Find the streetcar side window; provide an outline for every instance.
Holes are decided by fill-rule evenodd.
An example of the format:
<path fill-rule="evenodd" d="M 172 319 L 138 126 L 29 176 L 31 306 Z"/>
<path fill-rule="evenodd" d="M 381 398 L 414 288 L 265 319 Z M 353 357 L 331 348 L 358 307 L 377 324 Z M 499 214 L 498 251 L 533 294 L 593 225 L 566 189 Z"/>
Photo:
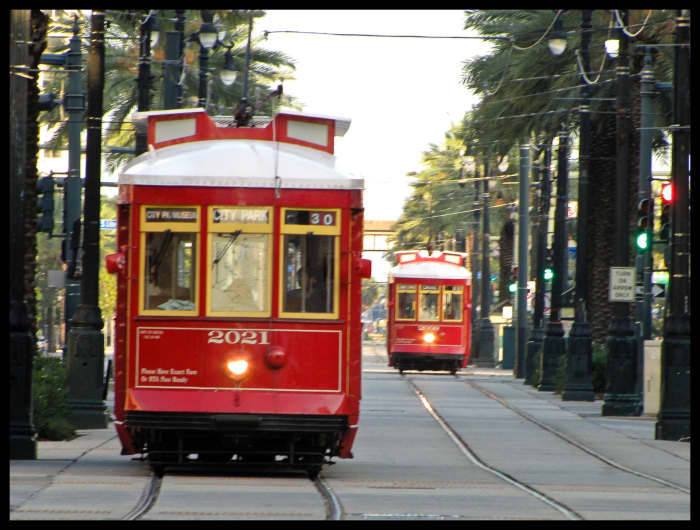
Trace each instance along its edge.
<path fill-rule="evenodd" d="M 398 284 L 397 289 L 396 320 L 415 320 L 416 314 L 416 285 L 406 284 Z"/>
<path fill-rule="evenodd" d="M 270 316 L 271 282 L 271 254 L 272 213 L 270 208 L 239 207 L 229 206 L 212 206 L 208 212 L 208 260 L 207 283 L 207 313 L 212 315 L 237 316 Z"/>
<path fill-rule="evenodd" d="M 285 317 L 318 318 L 337 318 L 339 289 L 338 281 L 338 268 L 340 221 L 340 210 L 293 209 L 282 208 L 281 237 L 280 300 L 280 316 Z"/>
<path fill-rule="evenodd" d="M 419 320 L 428 321 L 435 321 L 439 320 L 439 297 L 440 287 L 437 285 L 421 285 L 420 287 Z"/>
<path fill-rule="evenodd" d="M 463 301 L 463 290 L 461 286 L 455 285 L 445 285 L 443 288 L 443 320 L 448 321 L 462 321 Z"/>
<path fill-rule="evenodd" d="M 198 261 L 197 256 L 199 207 L 152 206 L 141 206 L 141 239 L 140 312 L 146 314 L 196 315 L 197 311 L 197 281 Z"/>

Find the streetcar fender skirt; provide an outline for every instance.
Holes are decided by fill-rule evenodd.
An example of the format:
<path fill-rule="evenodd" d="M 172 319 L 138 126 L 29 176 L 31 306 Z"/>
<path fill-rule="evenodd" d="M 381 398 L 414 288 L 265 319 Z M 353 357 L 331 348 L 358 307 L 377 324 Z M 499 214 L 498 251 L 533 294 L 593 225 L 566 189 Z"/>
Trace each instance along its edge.
<path fill-rule="evenodd" d="M 351 450 L 354 442 L 355 437 L 357 433 L 357 426 L 351 426 L 343 436 L 340 443 L 341 446 L 339 454 L 339 458 L 355 458 Z"/>
<path fill-rule="evenodd" d="M 240 388 L 240 390 L 220 389 L 128 389 L 124 411 L 180 412 L 235 413 L 270 414 L 314 414 L 335 415 L 339 414 L 350 415 L 358 413 L 359 401 L 357 397 L 338 392 L 281 392 Z"/>
<path fill-rule="evenodd" d="M 114 424 L 119 438 L 122 446 L 121 454 L 126 455 L 135 454 L 139 452 L 134 445 L 134 441 L 131 435 L 124 424 L 120 421 L 116 421 Z"/>

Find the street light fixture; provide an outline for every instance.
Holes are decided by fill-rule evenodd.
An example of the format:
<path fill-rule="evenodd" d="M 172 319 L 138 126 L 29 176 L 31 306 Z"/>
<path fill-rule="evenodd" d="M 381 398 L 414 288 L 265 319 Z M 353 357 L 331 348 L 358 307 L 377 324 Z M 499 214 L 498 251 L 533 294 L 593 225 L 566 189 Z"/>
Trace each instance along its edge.
<path fill-rule="evenodd" d="M 558 17 L 554 23 L 553 29 L 549 39 L 548 44 L 550 51 L 553 55 L 558 56 L 564 52 L 567 46 L 566 35 L 563 30 L 563 25 L 560 17 L 564 10 L 559 10 Z"/>
<path fill-rule="evenodd" d="M 235 81 L 237 77 L 238 72 L 235 65 L 232 52 L 230 46 L 225 53 L 225 64 L 220 74 L 221 80 L 225 86 L 231 86 Z"/>

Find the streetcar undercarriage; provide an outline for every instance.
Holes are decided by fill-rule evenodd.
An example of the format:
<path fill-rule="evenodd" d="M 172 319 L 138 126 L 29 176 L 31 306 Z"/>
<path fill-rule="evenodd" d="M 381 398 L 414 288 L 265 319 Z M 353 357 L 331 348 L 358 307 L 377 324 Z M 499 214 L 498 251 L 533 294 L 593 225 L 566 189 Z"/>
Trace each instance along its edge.
<path fill-rule="evenodd" d="M 448 371 L 452 374 L 456 373 L 462 365 L 463 356 L 452 354 L 431 354 L 409 353 L 396 352 L 392 354 L 393 356 L 393 365 L 401 373 L 405 370 L 416 370 L 420 371 L 427 370 L 443 370 Z"/>
<path fill-rule="evenodd" d="M 249 414 L 161 413 L 130 411 L 127 415 L 127 429 L 133 433 L 135 447 L 146 456 L 154 471 L 161 473 L 167 467 L 198 466 L 259 470 L 303 470 L 313 475 L 317 474 L 323 464 L 331 463 L 331 457 L 339 455 L 341 448 L 341 441 L 348 429 L 347 416 Z"/>

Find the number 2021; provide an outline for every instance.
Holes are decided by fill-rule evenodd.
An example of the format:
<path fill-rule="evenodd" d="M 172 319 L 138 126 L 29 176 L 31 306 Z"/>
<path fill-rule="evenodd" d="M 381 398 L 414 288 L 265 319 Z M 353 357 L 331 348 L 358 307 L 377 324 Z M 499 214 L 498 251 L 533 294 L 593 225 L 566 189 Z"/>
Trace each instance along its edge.
<path fill-rule="evenodd" d="M 268 331 L 240 330 L 212 330 L 208 332 L 208 343 L 220 344 L 224 343 L 231 344 L 260 344 L 264 345 L 269 344 L 268 337 Z"/>

